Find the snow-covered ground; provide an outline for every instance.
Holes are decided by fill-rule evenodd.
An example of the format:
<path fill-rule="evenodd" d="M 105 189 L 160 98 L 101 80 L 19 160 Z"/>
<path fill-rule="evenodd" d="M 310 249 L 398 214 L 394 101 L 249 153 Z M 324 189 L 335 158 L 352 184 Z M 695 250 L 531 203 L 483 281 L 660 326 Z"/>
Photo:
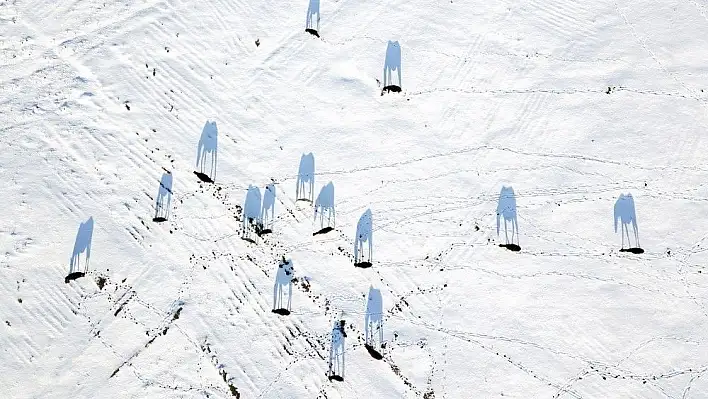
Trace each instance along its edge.
<path fill-rule="evenodd" d="M 0 0 L 0 175 L 3 212 L 0 221 L 0 396 L 4 398 L 222 397 L 261 398 L 708 398 L 708 57 L 708 4 L 704 0 L 632 1 L 321 0 L 320 39 L 305 32 L 309 1 L 165 0 Z M 614 202 L 627 192 L 633 195 L 642 254 L 620 252 L 622 223 L 614 230 Z M 497 207 L 502 187 L 514 188 L 520 252 L 504 249 L 504 218 L 497 236 Z M 241 240 L 244 209 L 257 219 L 259 202 L 274 203 L 273 233 Z M 375 360 L 364 347 L 366 309 L 375 309 L 382 303 L 383 359 Z M 296 197 L 301 156 L 311 152 L 315 163 L 313 198 L 325 217 Z M 388 41 L 400 43 L 402 92 L 381 95 L 385 65 L 397 65 Z M 354 268 L 355 242 L 367 236 L 367 208 L 371 211 L 372 268 Z M 343 361 L 344 381 L 330 381 L 327 376 L 333 333 Z M 292 287 L 291 315 L 273 314 L 274 294 L 286 296 Z M 313 235 L 330 216 L 328 182 L 334 191 L 334 231 Z M 197 158 L 209 175 L 216 152 L 216 184 L 199 182 Z M 81 271 L 90 252 L 87 275 L 65 283 L 72 262 Z M 284 256 L 292 262 L 296 283 L 278 266 Z M 158 194 L 168 221 L 153 222 Z M 333 327 L 343 318 L 345 336 Z"/>

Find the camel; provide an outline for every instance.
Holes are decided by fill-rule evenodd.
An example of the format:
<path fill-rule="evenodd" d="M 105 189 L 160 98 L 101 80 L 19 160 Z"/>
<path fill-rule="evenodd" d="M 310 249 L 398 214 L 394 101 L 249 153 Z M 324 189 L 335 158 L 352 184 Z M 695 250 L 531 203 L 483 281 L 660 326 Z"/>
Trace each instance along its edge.
<path fill-rule="evenodd" d="M 315 160 L 314 156 L 311 152 L 307 154 L 302 154 L 297 178 L 296 195 L 296 200 L 309 200 L 311 203 L 314 199 Z M 306 182 L 309 189 L 306 194 Z"/>
<path fill-rule="evenodd" d="M 401 71 L 401 48 L 398 41 L 388 41 L 387 46 L 383 76 L 383 85 L 384 90 L 397 88 L 399 92 L 402 86 Z M 398 77 L 397 84 L 394 84 L 392 80 L 392 71 L 397 70 Z"/>
<path fill-rule="evenodd" d="M 273 311 L 282 309 L 289 313 L 291 309 L 292 293 L 292 283 L 295 281 L 293 264 L 291 260 L 286 260 L 284 256 L 278 267 L 276 274 L 276 278 L 274 286 L 274 298 Z M 286 284 L 288 287 L 288 298 L 287 307 L 284 308 L 282 304 L 283 288 Z"/>
<path fill-rule="evenodd" d="M 167 220 L 170 211 L 170 207 L 172 195 L 172 188 L 173 176 L 168 170 L 161 178 L 160 185 L 156 200 L 156 211 L 155 215 L 154 220 Z"/>
<path fill-rule="evenodd" d="M 307 12 L 306 25 L 305 29 L 308 32 L 315 34 L 319 31 L 320 17 L 320 0 L 310 0 Z M 313 21 L 313 18 L 316 13 L 317 17 L 315 21 Z"/>
<path fill-rule="evenodd" d="M 86 251 L 84 272 L 88 270 L 88 268 L 91 250 L 92 237 L 94 225 L 93 217 L 89 217 L 87 221 L 81 223 L 75 239 L 75 243 L 70 262 L 70 269 L 69 274 L 79 270 L 80 264 L 80 254 Z"/>
<path fill-rule="evenodd" d="M 614 231 L 617 232 L 618 220 L 621 221 L 620 231 L 622 235 L 622 249 L 624 249 L 624 237 L 626 232 L 628 243 L 631 247 L 629 231 L 628 230 L 627 225 L 632 224 L 635 239 L 636 247 L 639 248 L 638 230 L 636 216 L 636 210 L 634 200 L 631 194 L 621 194 L 618 198 L 614 206 Z M 623 227 L 625 231 L 621 231 Z"/>
<path fill-rule="evenodd" d="M 332 182 L 329 182 L 327 185 L 323 186 L 316 200 L 315 205 L 314 217 L 316 218 L 318 213 L 320 214 L 320 227 L 324 227 L 324 214 L 327 210 L 328 217 L 328 221 L 327 226 L 333 228 L 334 226 L 331 219 L 335 218 L 334 199 L 334 187 Z"/>
<path fill-rule="evenodd" d="M 376 347 L 375 344 L 374 333 L 378 331 L 378 344 L 380 347 L 383 343 L 383 306 L 381 293 L 379 289 L 376 289 L 370 286 L 367 302 L 365 320 L 365 344 L 370 346 L 372 349 Z"/>
<path fill-rule="evenodd" d="M 208 177 L 213 181 L 215 181 L 216 174 L 217 160 L 218 131 L 216 122 L 207 121 L 204 127 L 198 144 L 196 164 L 201 174 L 204 175 L 205 163 L 206 155 L 209 154 L 211 158 L 210 168 Z"/>
<path fill-rule="evenodd" d="M 243 208 L 242 231 L 242 237 L 248 239 L 250 234 L 249 233 L 250 227 L 254 228 L 256 232 L 260 231 L 262 226 L 260 218 L 261 214 L 261 193 L 259 188 L 249 184 Z"/>
<path fill-rule="evenodd" d="M 328 378 L 331 380 L 343 381 L 344 377 L 344 371 L 345 365 L 344 360 L 344 350 L 346 334 L 345 329 L 345 320 L 339 320 L 334 322 L 331 338 L 331 343 L 328 367 Z"/>
<path fill-rule="evenodd" d="M 272 183 L 267 185 L 264 191 L 260 219 L 264 229 L 272 230 L 272 224 L 274 219 L 274 215 L 276 196 L 276 190 L 275 185 L 276 184 Z"/>
<path fill-rule="evenodd" d="M 518 232 L 517 213 L 515 195 L 512 187 L 503 186 L 500 193 L 496 216 L 497 224 L 497 235 L 499 235 L 500 229 L 500 220 L 503 216 L 506 239 L 506 245 L 512 244 L 514 239 L 514 233 L 516 233 L 517 239 L 516 245 L 518 242 Z M 510 243 L 507 228 L 507 221 L 510 221 L 512 226 L 512 239 Z"/>
<path fill-rule="evenodd" d="M 368 242 L 368 261 L 363 261 L 365 262 L 372 263 L 372 214 L 370 209 L 367 209 L 360 218 L 357 225 L 357 230 L 355 239 L 354 256 L 354 262 L 355 264 L 362 262 L 361 257 L 363 257 L 364 247 L 363 243 Z"/>

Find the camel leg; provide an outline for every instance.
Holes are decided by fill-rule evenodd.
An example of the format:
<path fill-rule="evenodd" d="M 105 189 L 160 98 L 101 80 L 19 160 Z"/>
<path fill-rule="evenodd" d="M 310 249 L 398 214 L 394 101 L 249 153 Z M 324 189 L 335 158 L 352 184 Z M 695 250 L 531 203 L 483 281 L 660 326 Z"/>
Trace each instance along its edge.
<path fill-rule="evenodd" d="M 288 304 L 287 309 L 290 310 L 291 310 L 292 294 L 292 281 L 289 285 L 288 300 Z"/>
<path fill-rule="evenodd" d="M 628 247 L 630 248 L 632 247 L 631 244 L 630 236 L 628 230 L 628 228 L 626 224 L 623 225 L 626 235 L 627 235 L 627 239 Z"/>
<path fill-rule="evenodd" d="M 91 248 L 90 247 L 91 243 L 89 238 L 89 242 L 86 248 L 85 265 L 84 273 L 85 272 L 87 272 L 89 267 L 90 257 L 90 252 Z"/>
<path fill-rule="evenodd" d="M 372 245 L 371 234 L 368 238 L 369 248 L 369 261 L 372 262 L 372 251 L 373 243 Z"/>
<path fill-rule="evenodd" d="M 382 346 L 383 342 L 383 322 L 382 318 L 380 319 L 379 319 L 377 327 L 379 331 L 379 346 Z M 382 315 L 381 317 L 383 317 Z"/>
<path fill-rule="evenodd" d="M 507 221 L 505 216 L 504 218 L 505 234 L 506 240 L 506 244 L 509 244 L 509 240 L 507 226 Z"/>
<path fill-rule="evenodd" d="M 274 310 L 277 309 L 277 305 L 278 289 L 278 284 L 277 281 L 274 285 L 273 292 L 273 308 Z"/>
<path fill-rule="evenodd" d="M 218 153 L 214 152 L 213 159 L 213 176 L 212 180 L 215 181 L 216 181 L 217 163 L 217 154 Z"/>

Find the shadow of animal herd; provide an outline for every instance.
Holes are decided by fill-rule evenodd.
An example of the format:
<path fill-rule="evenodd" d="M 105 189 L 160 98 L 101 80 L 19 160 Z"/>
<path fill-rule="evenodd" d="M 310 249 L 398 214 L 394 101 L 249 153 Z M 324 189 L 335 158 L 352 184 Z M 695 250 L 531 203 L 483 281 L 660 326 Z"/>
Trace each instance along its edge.
<path fill-rule="evenodd" d="M 313 210 L 313 236 L 326 234 L 334 230 L 336 221 L 334 183 L 330 181 L 323 185 L 315 198 L 315 156 L 311 153 L 301 155 L 295 186 L 295 202 L 310 202 Z M 258 186 L 249 185 L 245 196 L 241 221 L 241 239 L 256 244 L 256 238 L 273 232 L 275 228 L 276 183 L 269 183 L 262 192 Z M 496 235 L 501 238 L 503 229 L 503 243 L 498 245 L 516 253 L 520 250 L 516 195 L 512 187 L 503 185 L 498 198 L 496 212 Z M 383 303 L 380 290 L 370 286 L 365 313 L 365 348 L 374 359 L 382 359 L 386 343 L 383 334 Z M 635 204 L 631 194 L 621 194 L 614 204 L 614 232 L 620 232 L 622 239 L 621 252 L 642 253 L 639 241 Z M 201 182 L 214 183 L 217 165 L 216 159 L 218 130 L 216 122 L 207 121 L 199 141 L 195 174 Z M 276 271 L 273 293 L 273 313 L 287 317 L 292 311 L 292 287 L 298 282 L 292 260 L 283 257 Z M 79 226 L 70 262 L 69 273 L 65 279 L 66 283 L 84 276 L 88 270 L 95 219 L 91 217 Z M 373 267 L 373 215 L 371 209 L 367 209 L 358 220 L 354 237 L 353 261 L 354 267 L 367 268 Z M 335 320 L 331 333 L 330 352 L 327 375 L 330 380 L 340 381 L 344 380 L 345 354 L 345 319 Z M 173 175 L 171 171 L 165 170 L 160 180 L 154 206 L 155 210 L 154 223 L 161 223 L 169 220 L 173 191 Z M 82 268 L 81 255 L 84 259 Z"/>
<path fill-rule="evenodd" d="M 383 87 L 381 93 L 382 96 L 385 92 L 393 92 L 397 93 L 402 91 L 401 49 L 399 41 L 388 41 L 387 43 L 383 71 Z M 320 39 L 320 0 L 310 0 L 309 3 L 306 16 L 305 31 Z M 395 70 L 396 74 L 392 74 Z"/>
<path fill-rule="evenodd" d="M 315 158 L 311 152 L 301 156 L 296 182 L 295 201 L 310 202 L 313 207 L 313 236 L 326 234 L 334 230 L 336 221 L 334 184 L 330 181 L 322 186 L 315 198 Z M 256 237 L 274 232 L 276 193 L 276 185 L 272 183 L 265 186 L 263 193 L 258 186 L 249 185 L 244 202 L 241 224 L 241 239 L 256 244 Z M 501 236 L 502 225 L 504 233 L 504 243 L 498 245 L 516 253 L 520 250 L 516 197 L 512 186 L 503 186 L 499 194 L 496 212 L 496 226 L 497 236 Z M 380 360 L 386 345 L 383 333 L 383 302 L 380 290 L 370 286 L 367 297 L 365 316 L 365 347 L 372 357 Z M 197 145 L 196 166 L 194 173 L 202 183 L 215 183 L 218 159 L 218 129 L 215 121 L 206 121 Z M 621 252 L 643 253 L 639 243 L 635 205 L 631 194 L 621 194 L 614 205 L 614 229 L 617 234 L 618 226 L 622 237 Z M 290 316 L 292 309 L 292 285 L 297 282 L 293 260 L 283 257 L 277 267 L 274 285 L 272 312 L 282 316 Z M 70 261 L 69 273 L 65 279 L 66 283 L 84 276 L 88 270 L 94 226 L 94 220 L 91 216 L 87 221 L 80 223 Z M 362 268 L 373 267 L 373 215 L 369 208 L 361 216 L 357 224 L 354 240 L 354 266 Z M 333 322 L 327 373 L 330 380 L 343 381 L 345 366 L 345 320 L 340 319 Z M 401 47 L 398 41 L 388 41 L 384 60 L 382 96 L 385 92 L 402 92 Z M 155 203 L 154 223 L 161 223 L 169 220 L 173 191 L 173 173 L 166 169 L 160 180 Z M 310 0 L 307 12 L 305 31 L 320 38 L 320 0 Z M 83 268 L 80 258 L 83 253 L 84 257 Z M 631 224 L 633 235 L 628 231 Z"/>

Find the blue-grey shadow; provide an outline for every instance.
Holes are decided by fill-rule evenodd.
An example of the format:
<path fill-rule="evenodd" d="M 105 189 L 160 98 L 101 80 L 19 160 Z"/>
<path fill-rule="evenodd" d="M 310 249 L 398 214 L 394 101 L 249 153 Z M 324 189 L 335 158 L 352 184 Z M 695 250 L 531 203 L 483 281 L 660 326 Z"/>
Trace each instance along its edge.
<path fill-rule="evenodd" d="M 505 244 L 500 244 L 499 247 L 504 247 L 512 251 L 520 251 L 521 249 L 519 242 L 518 230 L 517 211 L 515 194 L 512 187 L 503 186 L 500 193 L 496 215 L 497 227 L 497 234 L 499 237 L 500 229 L 500 222 L 503 217 L 504 223 L 505 237 L 506 239 Z M 509 239 L 508 228 L 508 221 L 511 225 L 511 240 Z M 516 234 L 516 242 L 514 242 L 514 237 Z"/>
<path fill-rule="evenodd" d="M 357 267 L 367 268 L 372 266 L 372 251 L 373 247 L 372 236 L 373 230 L 372 226 L 373 222 L 371 209 L 367 209 L 361 216 L 358 222 L 355 239 L 354 252 L 354 266 Z M 365 241 L 367 244 L 368 251 L 363 250 Z"/>
<path fill-rule="evenodd" d="M 209 183 L 214 183 L 216 178 L 217 165 L 218 135 L 218 130 L 216 122 L 207 121 L 204 126 L 198 143 L 196 164 L 198 170 L 194 171 L 194 172 L 201 181 Z M 207 164 L 207 155 L 209 155 L 210 160 Z"/>
<path fill-rule="evenodd" d="M 312 202 L 314 201 L 315 166 L 315 161 L 314 156 L 311 152 L 307 154 L 302 154 L 299 167 L 296 185 L 296 201 L 300 201 L 302 200 Z"/>
<path fill-rule="evenodd" d="M 328 379 L 331 381 L 344 381 L 345 358 L 345 339 L 347 335 L 345 331 L 345 320 L 335 321 L 331 336 L 331 343 L 328 366 Z"/>
<path fill-rule="evenodd" d="M 401 55 L 401 48 L 398 41 L 388 41 L 387 45 L 386 54 L 383 72 L 383 83 L 382 96 L 384 92 L 401 92 L 402 88 Z M 392 73 L 395 70 L 397 73 L 397 80 Z"/>
<path fill-rule="evenodd" d="M 365 320 L 365 347 L 369 353 L 374 359 L 380 360 L 384 357 L 378 349 L 384 347 L 383 334 L 383 304 L 381 291 L 370 286 L 367 301 Z"/>
<path fill-rule="evenodd" d="M 320 225 L 319 230 L 312 235 L 324 234 L 333 230 L 336 222 L 334 192 L 334 186 L 331 181 L 324 186 L 323 186 L 315 202 L 314 218 L 317 219 L 318 212 L 320 216 Z M 326 224 L 325 225 L 325 213 L 326 215 Z"/>
<path fill-rule="evenodd" d="M 65 281 L 67 283 L 78 278 L 83 277 L 88 269 L 91 251 L 92 237 L 94 226 L 94 220 L 92 216 L 87 221 L 81 223 L 78 230 L 75 238 L 75 242 L 70 262 L 69 274 L 66 276 Z M 83 271 L 81 268 L 80 255 L 85 252 L 85 257 Z"/>
<path fill-rule="evenodd" d="M 262 199 L 260 190 L 257 186 L 249 185 L 246 195 L 246 197 L 243 208 L 242 231 L 242 239 L 250 242 L 255 243 L 255 236 L 260 234 L 262 227 L 260 216 L 261 216 L 261 203 Z"/>
<path fill-rule="evenodd" d="M 156 199 L 155 210 L 155 215 L 153 219 L 154 222 L 163 222 L 168 220 L 171 207 L 173 176 L 170 171 L 166 171 L 162 176 Z"/>
<path fill-rule="evenodd" d="M 293 261 L 289 259 L 286 260 L 284 256 L 283 259 L 279 262 L 274 285 L 274 300 L 272 312 L 281 315 L 286 316 L 291 313 L 292 295 L 292 285 L 295 281 Z M 283 295 L 284 297 L 283 289 L 286 285 L 288 288 L 288 296 L 287 305 L 283 307 Z"/>
<path fill-rule="evenodd" d="M 320 0 L 310 0 L 308 6 L 306 22 L 305 31 L 319 38 L 320 12 Z"/>
<path fill-rule="evenodd" d="M 635 202 L 631 193 L 626 194 L 621 194 L 618 198 L 614 206 L 614 230 L 617 234 L 618 224 L 618 220 L 620 223 L 620 232 L 622 236 L 622 246 L 620 250 L 622 252 L 628 252 L 636 254 L 640 254 L 644 252 L 639 243 L 637 222 Z M 632 244 L 628 228 L 630 224 L 633 226 L 634 246 Z M 624 238 L 626 234 L 627 238 L 627 244 L 628 248 L 625 248 Z"/>
<path fill-rule="evenodd" d="M 275 184 L 271 183 L 266 186 L 263 195 L 263 199 L 260 219 L 262 224 L 262 229 L 259 234 L 260 235 L 268 234 L 272 233 L 273 229 L 275 205 L 276 199 L 276 191 Z"/>

